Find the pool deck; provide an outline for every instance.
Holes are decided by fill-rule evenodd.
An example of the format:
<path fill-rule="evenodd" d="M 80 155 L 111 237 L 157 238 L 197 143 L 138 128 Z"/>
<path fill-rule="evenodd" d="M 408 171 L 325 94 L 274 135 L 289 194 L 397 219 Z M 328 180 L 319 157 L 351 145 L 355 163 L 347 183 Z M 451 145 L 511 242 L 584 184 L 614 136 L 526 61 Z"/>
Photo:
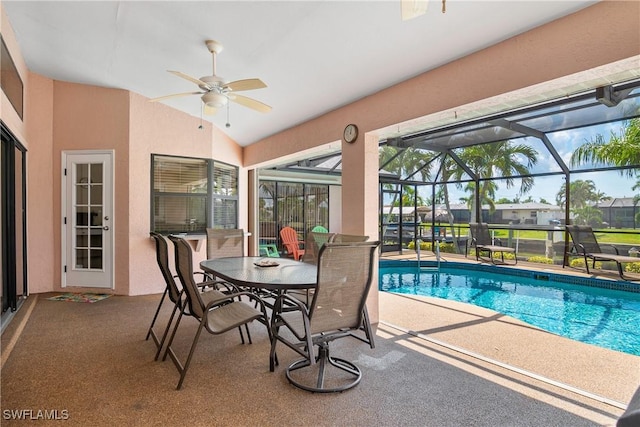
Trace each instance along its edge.
<path fill-rule="evenodd" d="M 380 325 L 391 327 L 423 338 L 425 345 L 443 349 L 451 347 L 464 358 L 475 358 L 481 363 L 494 362 L 499 366 L 505 365 L 534 378 L 538 376 L 558 383 L 559 389 L 574 388 L 599 397 L 626 404 L 640 384 L 640 357 L 587 344 L 558 336 L 497 312 L 468 304 L 436 298 L 380 292 Z M 587 274 L 573 269 L 518 261 L 516 268 L 520 268 L 615 280 L 620 278 L 615 274 Z M 416 260 L 415 252 L 407 251 L 402 254 L 385 252 L 380 259 L 399 259 Z M 443 254 L 443 258 L 449 261 L 477 263 L 475 259 L 453 254 Z M 421 260 L 434 260 L 434 254 L 422 252 Z"/>

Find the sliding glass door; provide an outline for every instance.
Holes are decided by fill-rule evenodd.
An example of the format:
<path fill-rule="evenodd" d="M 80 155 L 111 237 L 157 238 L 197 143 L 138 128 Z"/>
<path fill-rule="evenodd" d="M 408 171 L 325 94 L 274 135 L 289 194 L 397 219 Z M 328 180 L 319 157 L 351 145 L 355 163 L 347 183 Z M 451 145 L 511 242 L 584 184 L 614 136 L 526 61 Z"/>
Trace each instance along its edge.
<path fill-rule="evenodd" d="M 2 330 L 6 325 L 7 320 L 18 307 L 23 297 L 27 296 L 26 239 L 26 150 L 6 128 L 4 124 L 0 124 L 1 132 L 0 163 L 0 223 L 2 240 L 0 248 L 0 271 L 2 279 Z"/>

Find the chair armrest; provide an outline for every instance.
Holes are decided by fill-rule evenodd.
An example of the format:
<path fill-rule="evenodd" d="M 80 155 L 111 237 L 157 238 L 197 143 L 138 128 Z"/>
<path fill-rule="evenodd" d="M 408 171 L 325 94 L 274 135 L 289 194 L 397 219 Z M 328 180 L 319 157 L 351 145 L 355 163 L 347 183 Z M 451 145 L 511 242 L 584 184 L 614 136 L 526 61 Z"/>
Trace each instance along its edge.
<path fill-rule="evenodd" d="M 197 287 L 200 288 L 212 287 L 213 289 L 220 290 L 224 293 L 236 293 L 240 291 L 234 284 L 227 282 L 223 280 L 207 280 L 209 281 L 204 281 L 197 284 Z M 221 290 L 221 287 L 226 289 Z"/>
<path fill-rule="evenodd" d="M 261 307 L 261 311 L 266 314 L 266 309 L 264 303 L 258 296 L 251 292 L 245 291 L 238 292 L 227 294 L 225 298 L 218 299 L 210 302 L 205 308 L 205 313 L 218 306 L 222 306 L 231 302 L 237 297 L 239 301 L 242 296 L 248 296 L 252 300 L 256 301 Z"/>
<path fill-rule="evenodd" d="M 308 307 L 301 301 L 286 294 L 282 294 L 278 296 L 274 302 L 273 306 L 275 307 L 279 306 L 284 308 L 285 304 L 289 307 L 292 305 L 297 307 L 301 311 L 308 315 L 309 311 Z"/>
<path fill-rule="evenodd" d="M 601 244 L 599 245 L 602 249 L 602 247 L 610 247 L 614 250 L 616 255 L 620 255 L 618 248 L 611 244 Z"/>
<path fill-rule="evenodd" d="M 586 251 L 584 247 L 584 245 L 580 244 L 573 243 L 571 248 L 576 250 L 576 253 L 578 253 L 582 255 L 586 255 Z"/>

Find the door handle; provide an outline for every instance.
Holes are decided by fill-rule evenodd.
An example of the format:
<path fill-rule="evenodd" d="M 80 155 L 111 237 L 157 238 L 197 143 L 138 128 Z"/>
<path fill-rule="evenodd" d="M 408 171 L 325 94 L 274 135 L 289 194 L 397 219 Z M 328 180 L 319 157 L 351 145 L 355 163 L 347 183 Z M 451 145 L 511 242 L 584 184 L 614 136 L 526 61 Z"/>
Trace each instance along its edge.
<path fill-rule="evenodd" d="M 109 230 L 109 226 L 105 226 L 104 225 L 103 230 L 107 230 L 105 231 Z"/>

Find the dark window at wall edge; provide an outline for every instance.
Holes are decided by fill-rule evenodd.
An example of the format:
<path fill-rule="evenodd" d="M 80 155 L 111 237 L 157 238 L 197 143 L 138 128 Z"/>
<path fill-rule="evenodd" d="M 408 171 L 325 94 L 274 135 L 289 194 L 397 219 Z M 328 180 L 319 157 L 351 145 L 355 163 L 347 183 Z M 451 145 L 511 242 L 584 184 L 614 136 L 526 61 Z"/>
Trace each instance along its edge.
<path fill-rule="evenodd" d="M 238 228 L 238 167 L 211 159 L 160 154 L 151 154 L 150 229 L 163 234 L 185 233 L 194 234 L 204 234 L 206 228 Z M 170 173 L 161 178 L 159 169 L 161 164 L 174 168 L 172 177 Z M 220 180 L 226 181 L 222 186 Z"/>
<path fill-rule="evenodd" d="M 0 35 L 0 86 L 22 121 L 23 117 L 23 97 L 24 89 L 23 84 L 14 62 L 8 50 L 1 34 Z"/>

